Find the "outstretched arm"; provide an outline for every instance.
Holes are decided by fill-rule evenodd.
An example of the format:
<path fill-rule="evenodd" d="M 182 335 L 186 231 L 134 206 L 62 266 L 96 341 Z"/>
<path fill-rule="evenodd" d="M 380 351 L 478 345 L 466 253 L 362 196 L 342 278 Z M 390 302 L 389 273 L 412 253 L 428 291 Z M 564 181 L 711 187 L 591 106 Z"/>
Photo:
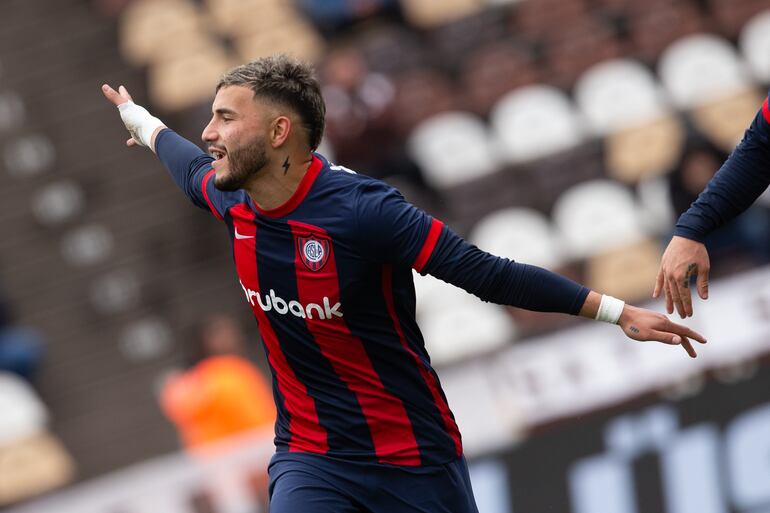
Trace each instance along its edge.
<path fill-rule="evenodd" d="M 379 182 L 372 182 L 361 188 L 356 222 L 363 247 L 370 258 L 376 261 L 411 266 L 420 273 L 429 274 L 463 289 L 486 301 L 542 312 L 559 312 L 619 324 L 627 336 L 635 340 L 649 340 L 683 346 L 692 357 L 697 356 L 689 339 L 705 342 L 703 337 L 686 327 L 673 323 L 661 314 L 627 305 L 616 299 L 599 294 L 562 276 L 539 267 L 519 263 L 487 253 L 466 241 L 440 222 L 407 202 L 395 189 Z"/>
<path fill-rule="evenodd" d="M 663 255 L 653 297 L 665 294 L 667 311 L 672 314 L 675 308 L 682 318 L 693 314 L 690 286 L 691 277 L 695 276 L 698 294 L 704 300 L 708 298 L 709 257 L 703 242 L 709 233 L 728 222 L 747 209 L 770 185 L 770 108 L 767 97 L 743 139 L 690 208 L 680 216 L 674 231 L 674 236 Z"/>
<path fill-rule="evenodd" d="M 197 146 L 166 127 L 161 120 L 153 116 L 144 108 L 135 104 L 124 86 L 120 86 L 117 91 L 105 83 L 102 87 L 102 91 L 106 98 L 116 106 L 125 125 L 131 136 L 126 142 L 127 146 L 146 146 L 156 153 L 180 188 L 192 201 L 196 206 L 212 212 L 217 217 L 221 219 L 221 213 L 224 209 L 222 205 L 222 193 L 212 186 L 213 180 L 209 180 L 213 172 L 211 165 L 213 158 L 204 152 Z"/>
<path fill-rule="evenodd" d="M 602 295 L 553 272 L 534 266 L 519 263 L 489 254 L 470 244 L 445 227 L 430 259 L 422 270 L 470 292 L 487 301 L 518 307 L 534 311 L 557 312 L 580 316 L 619 325 L 627 337 L 639 341 L 656 341 L 673 345 L 681 345 L 692 358 L 697 356 L 691 340 L 706 343 L 704 337 L 687 327 L 672 322 L 663 314 L 629 305 L 618 299 Z"/>

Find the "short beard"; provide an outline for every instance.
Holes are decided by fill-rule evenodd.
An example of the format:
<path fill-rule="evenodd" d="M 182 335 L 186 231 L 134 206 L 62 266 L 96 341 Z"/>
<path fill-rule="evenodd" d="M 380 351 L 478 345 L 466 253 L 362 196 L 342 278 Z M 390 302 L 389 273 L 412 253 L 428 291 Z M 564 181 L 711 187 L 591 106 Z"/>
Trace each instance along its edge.
<path fill-rule="evenodd" d="M 221 176 L 215 176 L 214 184 L 216 188 L 222 191 L 235 191 L 241 189 L 246 183 L 250 179 L 268 164 L 269 160 L 267 156 L 265 143 L 264 139 L 256 138 L 251 142 L 239 148 L 228 152 L 229 171 L 227 175 Z"/>

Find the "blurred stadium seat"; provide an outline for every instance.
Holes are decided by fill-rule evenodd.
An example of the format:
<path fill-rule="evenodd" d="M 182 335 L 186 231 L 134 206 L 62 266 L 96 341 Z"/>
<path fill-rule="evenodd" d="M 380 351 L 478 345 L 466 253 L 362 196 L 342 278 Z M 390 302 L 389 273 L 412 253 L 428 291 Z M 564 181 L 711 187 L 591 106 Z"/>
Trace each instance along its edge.
<path fill-rule="evenodd" d="M 756 80 L 764 84 L 770 84 L 770 9 L 760 12 L 748 21 L 742 30 L 740 36 L 740 48 L 747 63 Z"/>
<path fill-rule="evenodd" d="M 608 134 L 604 141 L 605 151 L 605 165 L 608 175 L 614 179 L 627 183 L 635 183 L 647 177 L 665 174 L 672 170 L 680 158 L 685 137 L 685 132 L 681 122 L 676 115 L 668 114 L 641 124 L 621 129 Z"/>
<path fill-rule="evenodd" d="M 130 3 L 121 16 L 119 29 L 122 56 L 130 63 L 141 66 L 194 54 L 209 47 L 213 42 L 204 30 L 205 22 L 194 3 L 187 0 L 135 0 Z"/>
<path fill-rule="evenodd" d="M 408 147 L 412 158 L 422 167 L 427 182 L 438 189 L 442 189 L 479 178 L 497 170 L 498 164 L 487 128 L 480 119 L 469 113 L 461 112 L 446 112 L 425 120 L 413 130 L 409 138 Z"/>
<path fill-rule="evenodd" d="M 662 81 L 675 106 L 681 109 L 688 109 L 705 102 L 745 89 L 750 82 L 746 67 L 739 59 L 737 53 L 727 40 L 713 35 L 699 34 L 685 37 L 676 41 L 664 51 L 657 66 Z"/>
<path fill-rule="evenodd" d="M 743 136 L 744 132 L 751 122 L 760 108 L 765 95 L 761 93 L 752 86 L 740 90 L 735 90 L 732 94 L 726 95 L 718 99 L 705 102 L 695 107 L 691 112 L 691 117 L 696 128 L 720 149 L 726 153 L 730 153 Z"/>
<path fill-rule="evenodd" d="M 599 137 L 620 129 L 636 125 L 642 125 L 654 118 L 661 116 L 667 109 L 666 101 L 652 73 L 640 63 L 627 59 L 614 59 L 601 62 L 588 70 L 576 81 L 574 94 L 577 105 L 592 131 Z"/>
<path fill-rule="evenodd" d="M 469 238 L 476 245 L 480 248 L 491 253 L 518 261 L 551 269 L 559 267 L 563 262 L 563 255 L 558 243 L 554 229 L 547 217 L 537 210 L 519 207 L 513 207 L 496 211 L 483 218 L 474 226 Z"/>
<path fill-rule="evenodd" d="M 73 476 L 73 463 L 57 439 L 48 432 L 49 412 L 32 388 L 18 376 L 5 372 L 0 372 L 0 409 L 3 413 L 0 417 L 0 476 L 0 507 L 52 490 L 68 482 Z"/>
<path fill-rule="evenodd" d="M 638 302 L 650 297 L 657 273 L 662 252 L 658 243 L 652 239 L 642 239 L 633 243 L 612 248 L 592 255 L 586 262 L 586 285 L 595 290 L 599 290 L 616 297 L 621 297 L 630 302 Z"/>
<path fill-rule="evenodd" d="M 416 27 L 425 28 L 431 28 L 446 24 L 446 23 L 466 17 L 479 11 L 483 5 L 481 0 L 400 0 L 402 8 L 407 19 L 410 23 Z"/>
<path fill-rule="evenodd" d="M 574 186 L 564 192 L 557 200 L 553 210 L 553 219 L 564 245 L 565 251 L 570 258 L 582 259 L 618 246 L 636 241 L 644 236 L 644 232 L 640 217 L 640 212 L 633 196 L 626 188 L 616 182 L 605 180 L 595 180 Z"/>
<path fill-rule="evenodd" d="M 512 163 L 526 162 L 575 147 L 584 139 L 583 126 L 568 98 L 556 88 L 543 85 L 534 85 L 515 90 L 502 97 L 494 107 L 491 116 L 491 123 L 495 136 L 498 150 L 505 160 Z"/>
<path fill-rule="evenodd" d="M 207 99 L 213 99 L 215 86 L 222 74 L 235 63 L 224 50 L 215 46 L 207 46 L 194 53 L 158 63 L 150 68 L 148 75 L 148 87 L 149 93 L 155 104 L 164 109 L 172 111 L 192 107 Z"/>

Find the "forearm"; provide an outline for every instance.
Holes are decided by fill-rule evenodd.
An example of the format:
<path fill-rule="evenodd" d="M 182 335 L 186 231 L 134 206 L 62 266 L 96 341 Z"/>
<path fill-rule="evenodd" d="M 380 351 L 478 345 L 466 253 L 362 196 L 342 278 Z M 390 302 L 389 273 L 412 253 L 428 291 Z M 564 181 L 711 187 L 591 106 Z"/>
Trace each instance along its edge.
<path fill-rule="evenodd" d="M 208 207 L 200 200 L 198 192 L 203 173 L 209 169 L 212 158 L 191 142 L 185 139 L 170 129 L 165 128 L 157 131 L 153 138 L 153 147 L 158 157 L 167 169 L 178 186 L 190 197 L 204 208 Z"/>
<path fill-rule="evenodd" d="M 588 289 L 560 275 L 535 266 L 519 263 L 487 253 L 468 243 L 445 227 L 435 250 L 424 271 L 473 294 L 486 301 L 541 312 L 557 312 L 575 315 L 581 313 L 589 293 Z"/>
<path fill-rule="evenodd" d="M 702 242 L 709 233 L 728 222 L 747 209 L 763 193 L 770 183 L 770 142 L 768 123 L 761 111 L 757 116 L 741 142 L 688 210 L 678 220 L 674 233 L 675 235 Z"/>

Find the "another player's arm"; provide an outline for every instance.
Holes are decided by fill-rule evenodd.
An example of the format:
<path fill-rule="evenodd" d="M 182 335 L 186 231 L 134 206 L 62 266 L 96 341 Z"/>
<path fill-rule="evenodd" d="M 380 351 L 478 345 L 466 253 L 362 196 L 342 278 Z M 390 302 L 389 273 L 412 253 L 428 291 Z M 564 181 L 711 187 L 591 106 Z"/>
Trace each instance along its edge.
<path fill-rule="evenodd" d="M 119 109 L 121 118 L 132 137 L 125 142 L 127 146 L 146 146 L 156 153 L 182 191 L 199 207 L 213 212 L 217 217 L 221 217 L 221 208 L 216 207 L 220 202 L 221 193 L 212 187 L 204 188 L 209 184 L 204 184 L 204 177 L 211 169 L 212 157 L 204 152 L 197 146 L 166 127 L 161 120 L 152 116 L 146 109 L 135 104 L 125 87 L 120 86 L 117 91 L 106 84 L 102 86 L 102 93 Z"/>
<path fill-rule="evenodd" d="M 653 295 L 658 298 L 662 291 L 666 298 L 666 310 L 672 314 L 675 307 L 681 317 L 691 316 L 693 312 L 690 288 L 691 277 L 695 276 L 698 294 L 703 299 L 708 299 L 708 276 L 710 265 L 708 253 L 703 243 L 707 235 L 745 211 L 767 188 L 770 183 L 770 107 L 766 98 L 762 107 L 745 133 L 743 139 L 690 208 L 680 216 L 674 231 L 674 236 L 663 255 Z"/>

